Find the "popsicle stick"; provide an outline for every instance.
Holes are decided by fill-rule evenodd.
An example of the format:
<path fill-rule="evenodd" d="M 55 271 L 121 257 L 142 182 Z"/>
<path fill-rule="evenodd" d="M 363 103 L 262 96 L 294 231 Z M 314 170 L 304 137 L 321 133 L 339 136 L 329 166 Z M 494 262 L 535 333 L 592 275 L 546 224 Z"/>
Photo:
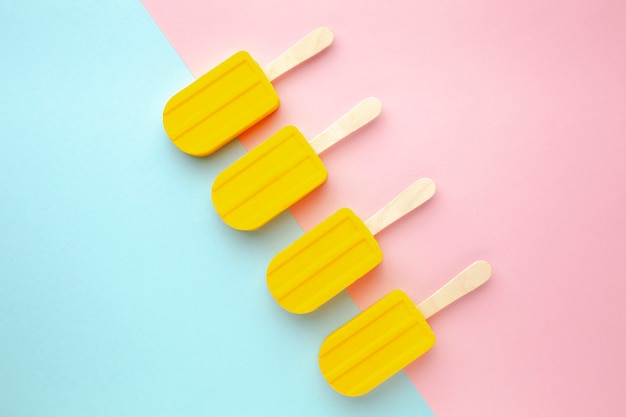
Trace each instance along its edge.
<path fill-rule="evenodd" d="M 294 67 L 312 57 L 328 47 L 333 42 L 334 36 L 332 31 L 326 27 L 319 27 L 307 35 L 269 64 L 263 69 L 269 80 L 273 81 Z"/>
<path fill-rule="evenodd" d="M 422 178 L 411 185 L 403 191 L 383 208 L 367 220 L 365 223 L 372 234 L 376 234 L 392 223 L 429 200 L 434 195 L 436 188 L 434 182 L 428 178 Z"/>
<path fill-rule="evenodd" d="M 447 283 L 441 288 L 417 306 L 423 316 L 427 319 L 461 297 L 479 287 L 491 277 L 492 271 L 490 264 L 485 261 L 481 260 L 472 264 Z"/>
<path fill-rule="evenodd" d="M 337 121 L 309 142 L 314 151 L 319 154 L 327 149 L 337 142 L 370 122 L 380 114 L 382 109 L 382 104 L 377 98 L 371 97 L 363 100 L 345 114 Z"/>

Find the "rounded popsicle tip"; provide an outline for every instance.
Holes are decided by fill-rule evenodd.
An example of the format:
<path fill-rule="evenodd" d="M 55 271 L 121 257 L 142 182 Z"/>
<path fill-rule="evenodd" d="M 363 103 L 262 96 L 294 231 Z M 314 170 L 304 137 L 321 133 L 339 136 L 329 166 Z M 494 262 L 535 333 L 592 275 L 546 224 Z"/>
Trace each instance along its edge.
<path fill-rule="evenodd" d="M 313 36 L 317 40 L 319 45 L 325 48 L 331 45 L 334 40 L 334 34 L 331 29 L 325 26 L 320 26 L 312 31 L 309 36 Z"/>
<path fill-rule="evenodd" d="M 266 282 L 269 292 L 279 306 L 289 313 L 301 315 L 310 313 L 317 309 L 319 306 L 304 302 L 298 299 L 294 300 L 293 296 L 289 297 L 291 290 L 289 287 L 287 290 L 285 284 L 277 272 L 280 267 L 280 260 L 277 261 L 276 257 L 273 258 L 268 267 L 266 274 Z M 280 258 L 280 254 L 276 255 Z"/>
<path fill-rule="evenodd" d="M 361 107 L 363 113 L 371 115 L 370 116 L 372 120 L 379 115 L 382 111 L 382 102 L 378 98 L 374 97 L 368 97 L 360 102 L 360 103 L 357 105 Z"/>
<path fill-rule="evenodd" d="M 241 196 L 231 189 L 226 187 L 232 180 L 233 175 L 230 171 L 237 171 L 237 160 L 235 163 L 218 174 L 213 183 L 211 193 L 212 202 L 216 212 L 225 224 L 236 230 L 245 231 L 250 231 L 257 230 L 268 221 L 263 221 L 247 212 L 242 212 L 236 209 L 241 207 L 245 201 L 247 196 Z"/>
<path fill-rule="evenodd" d="M 493 272 L 492 267 L 488 262 L 483 260 L 479 260 L 470 265 L 467 269 L 472 271 L 473 284 L 477 287 L 481 285 L 487 281 L 491 278 Z"/>

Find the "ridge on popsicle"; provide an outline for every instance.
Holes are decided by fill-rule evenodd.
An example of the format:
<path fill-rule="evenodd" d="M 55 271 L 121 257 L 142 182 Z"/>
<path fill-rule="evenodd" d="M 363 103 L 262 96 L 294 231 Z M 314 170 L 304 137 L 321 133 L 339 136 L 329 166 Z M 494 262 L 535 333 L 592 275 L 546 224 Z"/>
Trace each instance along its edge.
<path fill-rule="evenodd" d="M 182 151 L 193 156 L 206 156 L 212 153 L 279 108 L 279 98 L 271 82 L 299 64 L 307 60 L 327 48 L 333 42 L 334 36 L 328 27 L 319 27 L 307 35 L 263 69 L 254 60 L 248 52 L 242 51 L 236 53 L 197 79 L 170 98 L 163 111 L 163 122 L 164 128 L 170 139 Z"/>

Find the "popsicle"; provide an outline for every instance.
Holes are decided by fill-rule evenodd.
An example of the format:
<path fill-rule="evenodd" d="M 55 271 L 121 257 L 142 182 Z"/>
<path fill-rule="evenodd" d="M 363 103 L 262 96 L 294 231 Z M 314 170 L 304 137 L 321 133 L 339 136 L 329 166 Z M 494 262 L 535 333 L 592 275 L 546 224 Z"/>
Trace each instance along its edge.
<path fill-rule="evenodd" d="M 364 222 L 348 208 L 341 209 L 310 230 L 273 258 L 268 267 L 267 274 L 267 284 L 271 294 L 283 308 L 293 313 L 304 314 L 313 311 L 338 294 L 381 262 L 383 255 L 374 235 L 396 220 L 429 200 L 435 194 L 435 184 L 431 179 L 425 178 L 417 181 L 407 188 L 383 208 L 368 220 Z"/>
<path fill-rule="evenodd" d="M 418 358 L 435 344 L 435 335 L 426 321 L 430 317 L 454 301 L 478 287 L 490 278 L 492 270 L 490 265 L 484 261 L 477 261 L 471 265 L 416 307 L 404 292 L 397 290 L 391 292 L 328 336 L 322 344 L 319 353 L 319 365 L 324 378 L 337 392 L 349 396 L 359 396 L 367 393 Z"/>
<path fill-rule="evenodd" d="M 263 69 L 253 59 L 248 52 L 242 51 L 236 53 L 177 93 L 167 103 L 163 112 L 163 123 L 166 132 L 175 145 L 185 153 L 195 156 L 205 156 L 212 153 L 274 111 L 279 107 L 279 98 L 271 82 L 292 68 L 327 48 L 333 42 L 333 32 L 325 27 L 320 27 L 310 33 Z"/>
<path fill-rule="evenodd" d="M 288 126 L 282 129 L 221 172 L 215 179 L 212 190 L 212 198 L 216 210 L 225 223 L 236 229 L 243 230 L 253 230 L 262 226 L 326 181 L 327 171 L 318 155 L 336 142 L 368 123 L 380 114 L 381 104 L 377 98 L 368 98 L 358 104 L 327 129 L 309 142 L 294 126 Z"/>

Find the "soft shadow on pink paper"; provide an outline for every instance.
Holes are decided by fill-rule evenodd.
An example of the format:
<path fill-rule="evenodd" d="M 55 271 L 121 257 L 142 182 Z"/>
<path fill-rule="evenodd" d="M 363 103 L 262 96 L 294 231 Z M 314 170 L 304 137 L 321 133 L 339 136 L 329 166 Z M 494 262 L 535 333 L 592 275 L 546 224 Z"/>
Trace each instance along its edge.
<path fill-rule="evenodd" d="M 240 139 L 249 149 L 284 125 L 294 124 L 312 138 L 365 96 L 378 96 L 384 104 L 381 118 L 321 155 L 329 171 L 329 181 L 291 210 L 305 231 L 344 205 L 366 219 L 418 177 L 433 177 L 439 189 L 432 201 L 377 235 L 386 260 L 349 290 L 362 309 L 394 288 L 404 289 L 417 303 L 472 261 L 482 258 L 491 262 L 495 272 L 492 281 L 430 320 L 439 341 L 432 350 L 405 370 L 438 416 L 473 416 L 532 415 L 619 415 L 626 407 L 622 389 L 626 384 L 626 340 L 623 336 L 626 257 L 626 115 L 626 24 L 626 3 L 620 0 L 507 3 L 485 0 L 475 2 L 335 1 L 196 2 L 143 0 L 145 5 L 193 73 L 198 76 L 237 50 L 246 48 L 263 66 L 311 29 L 324 24 L 334 29 L 337 41 L 329 50 L 274 83 L 282 101 L 279 111 Z"/>

